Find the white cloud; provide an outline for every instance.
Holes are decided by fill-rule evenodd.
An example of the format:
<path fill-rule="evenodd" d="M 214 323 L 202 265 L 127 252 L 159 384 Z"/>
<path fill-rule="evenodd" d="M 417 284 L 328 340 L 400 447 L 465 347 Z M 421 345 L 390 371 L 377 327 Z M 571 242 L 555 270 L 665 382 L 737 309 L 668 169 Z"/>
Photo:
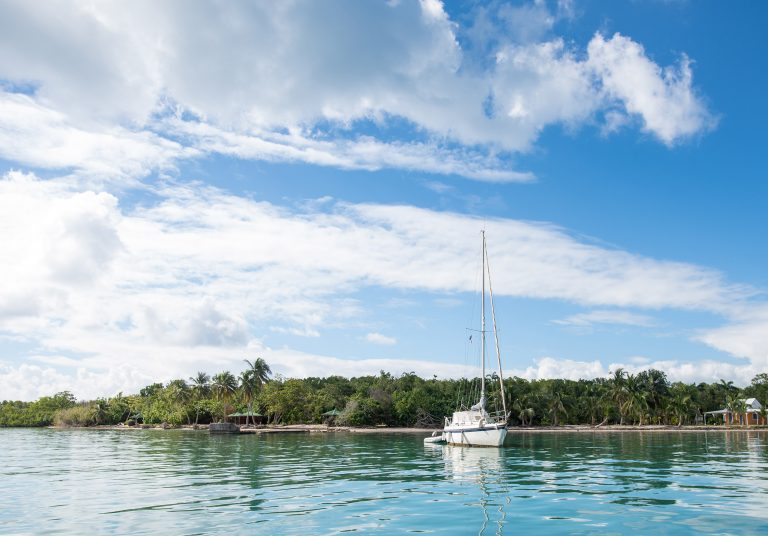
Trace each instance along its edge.
<path fill-rule="evenodd" d="M 365 340 L 374 344 L 391 346 L 396 344 L 397 340 L 393 337 L 387 336 L 377 332 L 372 332 L 365 335 Z"/>
<path fill-rule="evenodd" d="M 689 58 L 683 56 L 677 69 L 669 67 L 663 69 L 647 57 L 642 45 L 618 33 L 608 40 L 598 33 L 590 42 L 588 48 L 590 66 L 599 76 L 604 90 L 609 98 L 615 99 L 625 108 L 626 112 L 642 118 L 644 130 L 653 134 L 666 144 L 672 144 L 679 140 L 712 129 L 716 122 L 692 88 L 692 73 Z M 618 126 L 617 117 L 608 117 L 608 127 L 611 131 Z"/>
<path fill-rule="evenodd" d="M 594 310 L 588 312 L 575 314 L 562 319 L 554 320 L 554 323 L 568 326 L 587 327 L 597 324 L 607 324 L 622 325 L 642 327 L 650 327 L 656 325 L 655 321 L 652 317 L 627 311 L 615 310 Z"/>
<path fill-rule="evenodd" d="M 633 357 L 624 362 L 613 362 L 606 366 L 599 360 L 581 361 L 544 357 L 535 360 L 534 365 L 518 371 L 511 371 L 511 375 L 516 375 L 530 380 L 537 379 L 560 378 L 575 380 L 607 377 L 616 369 L 621 368 L 628 373 L 635 374 L 644 370 L 655 369 L 664 371 L 671 382 L 679 381 L 687 383 L 716 382 L 722 379 L 732 380 L 739 385 L 748 385 L 752 379 L 761 369 L 753 364 L 736 365 L 709 360 L 694 362 L 682 362 L 674 360 L 652 360 L 640 357 Z"/>
<path fill-rule="evenodd" d="M 531 380 L 535 379 L 560 378 L 573 380 L 586 379 L 591 379 L 606 376 L 607 373 L 601 362 L 597 360 L 589 362 L 577 361 L 564 359 L 560 360 L 549 357 L 543 357 L 535 360 L 535 364 L 522 371 L 513 371 L 511 374 Z"/>
<path fill-rule="evenodd" d="M 530 149 L 546 126 L 563 124 L 574 128 L 605 116 L 604 134 L 614 131 L 630 117 L 640 118 L 644 129 L 669 145 L 713 127 L 713 119 L 692 85 L 691 63 L 684 56 L 678 67 L 663 68 L 650 60 L 642 45 L 619 33 L 608 39 L 597 33 L 584 49 L 552 34 L 553 21 L 573 11 L 565 2 L 552 14 L 542 1 L 515 7 L 501 5 L 492 17 L 486 8 L 476 10 L 475 33 L 491 32 L 482 52 L 498 61 L 476 68 L 472 54 L 459 45 L 460 28 L 436 1 L 390 3 L 306 2 L 239 4 L 157 2 L 4 2 L 0 8 L 0 79 L 34 88 L 33 95 L 2 94 L 0 116 L 0 149 L 4 157 L 33 166 L 66 168 L 120 177 L 139 177 L 179 159 L 218 152 L 243 158 L 302 162 L 351 169 L 399 168 L 499 182 L 532 180 L 532 173 L 516 170 L 510 156 Z M 365 124 L 369 135 L 359 135 L 358 124 Z M 482 24 L 483 17 L 501 24 Z"/>
<path fill-rule="evenodd" d="M 116 125 L 91 125 L 87 127 L 76 126 L 64 113 L 55 110 L 26 95 L 5 93 L 0 90 L 0 157 L 23 164 L 41 168 L 60 169 L 74 169 L 91 180 L 98 181 L 117 179 L 128 181 L 132 178 L 141 178 L 151 171 L 168 167 L 178 158 L 192 156 L 200 153 L 146 130 L 136 132 Z"/>
<path fill-rule="evenodd" d="M 599 307 L 667 308 L 709 311 L 741 323 L 705 334 L 706 343 L 749 358 L 754 366 L 764 363 L 764 324 L 750 300 L 751 290 L 727 284 L 719 273 L 693 265 L 653 259 L 581 242 L 558 227 L 506 219 L 483 221 L 468 216 L 403 206 L 334 203 L 310 204 L 294 211 L 200 186 L 175 186 L 156 191 L 159 203 L 126 209 L 116 196 L 102 192 L 74 190 L 69 184 L 14 172 L 0 180 L 0 225 L 6 238 L 0 242 L 0 279 L 15 282 L 0 288 L 0 332 L 35 346 L 36 361 L 78 372 L 76 376 L 37 367 L 28 371 L 40 390 L 58 388 L 68 376 L 72 386 L 104 395 L 141 388 L 140 382 L 188 375 L 190 370 L 225 368 L 247 356 L 286 351 L 267 347 L 261 340 L 273 330 L 316 337 L 328 325 L 343 325 L 360 317 L 362 308 L 354 293 L 368 287 L 453 293 L 474 291 L 476 261 L 467 251 L 475 251 L 478 237 L 471 229 L 487 228 L 495 294 L 562 300 Z M 536 374 L 573 374 L 579 367 L 596 376 L 600 365 L 540 362 Z M 592 322 L 644 322 L 643 316 L 600 313 L 600 309 L 585 318 Z M 746 377 L 746 369 L 725 366 L 711 370 Z"/>
<path fill-rule="evenodd" d="M 768 307 L 763 303 L 761 306 L 752 307 L 739 312 L 732 320 L 730 324 L 722 327 L 702 331 L 698 336 L 698 340 L 720 350 L 741 358 L 748 358 L 752 364 L 758 368 L 757 372 L 761 372 L 768 368 L 768 339 L 766 335 L 768 331 Z"/>
<path fill-rule="evenodd" d="M 284 133 L 261 130 L 252 130 L 248 133 L 231 132 L 202 122 L 184 121 L 177 118 L 163 121 L 168 132 L 185 137 L 194 148 L 201 153 L 217 153 L 247 159 L 283 162 L 300 162 L 343 169 L 358 169 L 374 171 L 386 168 L 399 168 L 439 174 L 454 174 L 485 182 L 526 182 L 534 180 L 534 174 L 506 169 L 501 161 L 478 150 L 447 148 L 437 142 L 381 142 L 369 136 L 361 136 L 354 139 L 317 139 L 298 132 Z"/>

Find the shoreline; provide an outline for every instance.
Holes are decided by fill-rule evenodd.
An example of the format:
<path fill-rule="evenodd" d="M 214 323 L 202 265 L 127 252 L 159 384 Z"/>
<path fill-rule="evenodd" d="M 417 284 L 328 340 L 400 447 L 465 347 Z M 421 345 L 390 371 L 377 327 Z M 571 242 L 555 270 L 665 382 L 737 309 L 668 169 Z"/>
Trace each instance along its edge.
<path fill-rule="evenodd" d="M 590 433 L 597 434 L 635 432 L 649 432 L 653 433 L 664 432 L 696 433 L 705 432 L 749 432 L 768 433 L 768 426 L 707 426 L 695 425 L 679 427 L 675 425 L 645 425 L 641 426 L 623 425 L 607 425 L 596 427 L 589 425 L 563 425 L 565 426 L 517 427 L 508 427 L 508 435 L 546 434 L 551 433 Z M 391 427 L 338 427 L 310 424 L 308 425 L 284 425 L 241 428 L 240 434 L 312 433 L 386 434 L 390 433 L 409 434 L 423 434 L 430 435 L 441 428 Z M 142 426 L 101 425 L 86 427 L 50 426 L 45 428 L 62 430 L 123 431 L 170 430 L 208 432 L 208 425 L 184 425 L 176 427 L 158 425 Z"/>

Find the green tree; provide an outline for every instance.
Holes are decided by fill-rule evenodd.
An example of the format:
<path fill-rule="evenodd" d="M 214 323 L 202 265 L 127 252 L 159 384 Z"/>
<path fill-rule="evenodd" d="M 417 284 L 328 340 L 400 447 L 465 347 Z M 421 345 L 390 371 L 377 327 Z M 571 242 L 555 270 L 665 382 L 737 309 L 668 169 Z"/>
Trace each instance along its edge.
<path fill-rule="evenodd" d="M 249 415 L 245 420 L 247 425 L 250 417 L 254 426 L 256 421 L 252 419 L 254 401 L 262 386 L 269 381 L 269 377 L 272 372 L 270 367 L 263 359 L 259 357 L 252 362 L 246 359 L 244 360 L 248 367 L 240 376 L 240 385 L 245 399 L 248 405 L 248 411 Z"/>
<path fill-rule="evenodd" d="M 693 404 L 693 400 L 690 387 L 680 382 L 671 385 L 670 392 L 669 407 L 676 417 L 679 428 L 685 423 L 687 417 L 691 411 Z"/>
<path fill-rule="evenodd" d="M 620 367 L 615 370 L 611 379 L 610 380 L 610 395 L 620 416 L 620 425 L 624 424 L 625 418 L 626 402 L 628 397 L 627 376 L 626 372 Z"/>
<path fill-rule="evenodd" d="M 194 377 L 190 377 L 194 399 L 195 419 L 194 425 L 198 425 L 200 412 L 205 407 L 200 403 L 210 395 L 210 376 L 204 372 L 198 371 Z"/>
<path fill-rule="evenodd" d="M 224 371 L 213 376 L 212 381 L 212 389 L 215 399 L 220 403 L 221 411 L 218 415 L 219 420 L 226 416 L 229 410 L 229 405 L 238 388 L 238 380 L 230 371 Z"/>
<path fill-rule="evenodd" d="M 559 419 L 561 415 L 567 415 L 566 404 L 566 398 L 563 394 L 562 390 L 561 380 L 551 380 L 549 392 L 547 398 L 548 413 L 552 416 L 552 423 L 555 427 L 559 425 Z"/>
<path fill-rule="evenodd" d="M 638 420 L 641 427 L 644 423 L 644 419 L 648 414 L 649 409 L 648 394 L 638 376 L 628 374 L 625 379 L 625 395 L 623 409 L 624 414 Z"/>

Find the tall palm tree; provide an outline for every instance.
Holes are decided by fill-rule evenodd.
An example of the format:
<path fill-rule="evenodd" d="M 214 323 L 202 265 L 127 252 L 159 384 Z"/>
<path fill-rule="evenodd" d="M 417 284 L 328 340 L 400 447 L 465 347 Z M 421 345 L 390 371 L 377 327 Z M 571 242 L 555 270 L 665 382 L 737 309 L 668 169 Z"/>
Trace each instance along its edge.
<path fill-rule="evenodd" d="M 548 398 L 548 408 L 549 412 L 552 416 L 554 426 L 559 426 L 559 418 L 560 414 L 567 415 L 567 411 L 565 406 L 566 402 L 565 397 L 557 387 L 553 380 Z"/>
<path fill-rule="evenodd" d="M 603 384 L 599 383 L 596 381 L 589 381 L 585 387 L 583 395 L 583 404 L 592 426 L 596 425 L 597 419 L 603 408 L 607 392 Z"/>
<path fill-rule="evenodd" d="M 252 362 L 246 359 L 244 360 L 248 367 L 240 376 L 240 381 L 244 396 L 248 402 L 248 411 L 249 415 L 246 418 L 246 425 L 250 416 L 253 424 L 255 425 L 255 420 L 252 416 L 253 412 L 253 401 L 263 385 L 269 381 L 269 377 L 272 372 L 270 367 L 263 359 L 259 357 Z"/>
<path fill-rule="evenodd" d="M 638 377 L 629 373 L 626 378 L 626 393 L 623 408 L 624 413 L 629 416 L 637 417 L 640 426 L 644 425 L 644 417 L 648 414 L 649 406 L 647 393 Z"/>
<path fill-rule="evenodd" d="M 199 420 L 200 406 L 199 404 L 202 399 L 206 397 L 210 389 L 210 376 L 204 372 L 198 371 L 196 376 L 190 378 L 195 399 L 195 410 L 196 416 L 194 425 L 197 425 Z"/>
<path fill-rule="evenodd" d="M 171 399 L 176 405 L 178 410 L 186 415 L 187 419 L 187 424 L 191 424 L 188 410 L 186 404 L 190 397 L 190 392 L 188 384 L 182 379 L 176 379 L 169 382 L 165 390 L 166 390 Z"/>
<path fill-rule="evenodd" d="M 620 415 L 620 425 L 624 425 L 625 415 L 625 409 L 627 394 L 627 373 L 620 367 L 614 371 L 613 376 L 610 380 L 610 396 L 614 403 Z"/>
<path fill-rule="evenodd" d="M 252 410 L 256 387 L 252 372 L 249 370 L 244 370 L 238 378 L 239 382 L 239 387 L 242 395 L 242 399 L 247 403 L 248 409 L 248 413 L 246 416 L 245 424 L 248 425 L 250 416 Z"/>
<path fill-rule="evenodd" d="M 230 371 L 224 371 L 213 376 L 211 386 L 214 396 L 218 402 L 223 402 L 224 406 L 223 410 L 226 417 L 227 411 L 227 407 L 238 386 L 238 380 Z"/>
<path fill-rule="evenodd" d="M 269 382 L 269 377 L 272 373 L 270 366 L 266 362 L 266 361 L 259 357 L 252 362 L 246 359 L 244 361 L 249 367 L 249 371 L 253 376 L 257 386 L 259 388 L 265 383 Z"/>
<path fill-rule="evenodd" d="M 741 400 L 735 395 L 730 394 L 726 396 L 726 409 L 730 417 L 728 420 L 729 424 L 734 424 L 736 421 L 736 416 L 746 411 L 746 405 L 745 401 Z"/>
<path fill-rule="evenodd" d="M 690 392 L 686 388 L 685 384 L 676 384 L 673 385 L 670 393 L 671 397 L 669 401 L 669 406 L 672 412 L 677 416 L 678 422 L 678 427 L 681 427 L 686 417 L 691 410 L 692 402 L 692 397 Z"/>

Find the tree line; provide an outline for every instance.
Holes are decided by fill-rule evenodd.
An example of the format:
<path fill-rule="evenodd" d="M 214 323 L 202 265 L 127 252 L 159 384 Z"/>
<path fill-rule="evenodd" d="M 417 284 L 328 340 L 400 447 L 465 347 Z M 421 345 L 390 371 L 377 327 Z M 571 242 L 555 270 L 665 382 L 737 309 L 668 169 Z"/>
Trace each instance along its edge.
<path fill-rule="evenodd" d="M 411 372 L 396 376 L 383 371 L 378 375 L 345 378 L 340 376 L 297 378 L 273 377 L 269 365 L 259 357 L 237 376 L 226 370 L 211 376 L 202 371 L 189 378 L 148 385 L 135 394 L 78 402 L 69 391 L 43 397 L 33 402 L 0 401 L 0 426 L 79 426 L 127 424 L 167 424 L 172 426 L 210 423 L 224 420 L 232 413 L 260 414 L 270 424 L 321 423 L 328 420 L 327 411 L 336 409 L 338 414 L 332 417 L 335 424 L 346 426 L 442 426 L 443 419 L 459 407 L 472 405 L 479 398 L 479 379 L 424 379 Z M 542 379 L 532 380 L 516 377 L 505 379 L 504 386 L 510 425 L 537 426 L 622 424 L 641 425 L 651 424 L 680 425 L 702 423 L 704 412 L 726 408 L 738 414 L 746 411 L 744 399 L 754 397 L 764 403 L 768 402 L 768 373 L 758 374 L 747 387 L 740 388 L 725 379 L 715 383 L 670 382 L 663 371 L 651 369 L 633 374 L 619 368 L 608 377 L 589 380 Z M 494 373 L 485 379 L 489 409 L 501 409 L 500 385 Z"/>

